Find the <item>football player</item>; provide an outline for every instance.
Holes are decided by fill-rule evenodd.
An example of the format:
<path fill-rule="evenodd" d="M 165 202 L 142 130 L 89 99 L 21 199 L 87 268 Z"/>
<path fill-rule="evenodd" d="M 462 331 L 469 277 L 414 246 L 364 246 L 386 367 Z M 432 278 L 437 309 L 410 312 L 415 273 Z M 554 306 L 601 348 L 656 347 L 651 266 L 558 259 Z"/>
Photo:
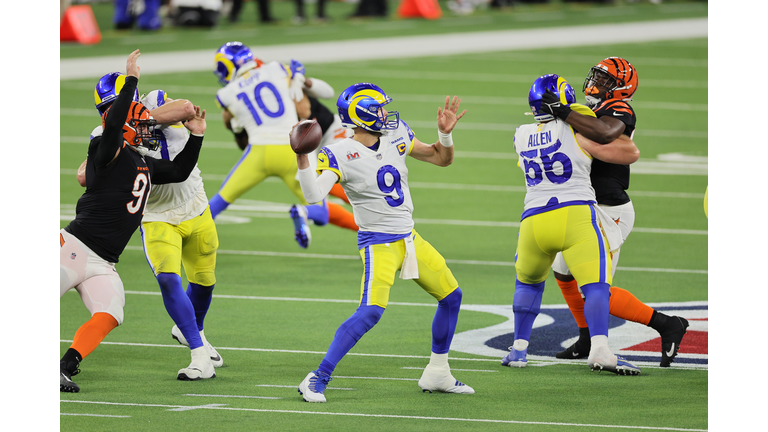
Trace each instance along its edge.
<path fill-rule="evenodd" d="M 334 184 L 340 183 L 349 198 L 358 226 L 358 246 L 364 267 L 359 308 L 338 329 L 328 351 L 317 369 L 309 373 L 299 385 L 299 391 L 307 402 L 326 402 L 325 389 L 337 364 L 365 333 L 378 322 L 388 304 L 389 292 L 399 269 L 401 279 L 412 279 L 439 302 L 432 326 L 432 347 L 431 358 L 418 383 L 422 391 L 473 394 L 475 390 L 453 378 L 448 361 L 448 354 L 460 310 L 462 291 L 442 256 L 414 230 L 413 205 L 408 185 L 407 156 L 443 167 L 452 164 L 454 151 L 451 131 L 467 111 L 458 113 L 460 100 L 455 97 L 451 103 L 446 96 L 445 108 L 438 108 L 437 119 L 439 142 L 429 145 L 421 142 L 396 112 L 387 112 L 383 107 L 392 100 L 378 86 L 368 83 L 358 83 L 342 91 L 337 101 L 339 116 L 343 125 L 354 130 L 353 136 L 322 148 L 318 158 L 317 173 L 312 169 L 307 155 L 297 155 L 301 188 L 308 202 L 319 202 L 326 197 Z"/>
<path fill-rule="evenodd" d="M 126 69 L 127 75 L 118 80 L 121 88 L 103 99 L 111 99 L 111 104 L 103 114 L 103 135 L 95 137 L 89 145 L 85 169 L 86 177 L 86 191 L 78 200 L 75 219 L 60 231 L 60 297 L 74 287 L 91 315 L 90 319 L 77 330 L 73 343 L 60 360 L 60 392 L 79 392 L 79 386 L 70 379 L 78 373 L 80 362 L 93 351 L 110 331 L 122 323 L 125 300 L 123 284 L 115 268 L 120 255 L 141 221 L 152 185 L 185 181 L 196 165 L 206 128 L 205 111 L 195 106 L 195 116 L 184 124 L 191 133 L 183 151 L 172 161 L 151 158 L 146 154 L 158 144 L 151 139 L 150 126 L 154 124 L 146 107 L 134 101 L 139 75 L 138 59 L 140 52 L 136 50 L 127 58 Z"/>
<path fill-rule="evenodd" d="M 525 174 L 526 191 L 515 259 L 516 280 L 513 302 L 515 339 L 509 353 L 502 360 L 503 366 L 522 367 L 527 366 L 527 351 L 534 321 L 539 312 L 546 279 L 556 254 L 561 253 L 569 265 L 585 296 L 584 311 L 591 338 L 591 349 L 588 353 L 588 364 L 592 370 L 606 370 L 622 375 L 635 375 L 640 373 L 640 369 L 612 353 L 608 346 L 609 291 L 612 278 L 610 252 L 618 247 L 619 228 L 596 204 L 595 192 L 591 186 L 590 173 L 593 157 L 616 163 L 631 163 L 638 159 L 639 151 L 629 155 L 618 152 L 613 144 L 599 145 L 575 135 L 571 126 L 544 110 L 542 96 L 548 91 L 557 98 L 557 103 L 568 104 L 576 108 L 574 91 L 564 79 L 553 73 L 535 80 L 529 92 L 529 103 L 537 123 L 518 126 L 514 136 L 515 150 L 520 155 L 518 164 Z M 582 111 L 590 112 L 588 108 L 583 107 Z"/>
<path fill-rule="evenodd" d="M 584 136 L 600 144 L 610 143 L 622 136 L 633 137 L 636 123 L 636 114 L 629 104 L 638 86 L 638 73 L 626 59 L 610 56 L 591 68 L 584 82 L 583 89 L 588 105 L 594 112 L 595 116 L 574 112 L 565 104 L 559 104 L 553 94 L 542 94 L 544 102 L 543 109 L 565 121 Z M 662 339 L 660 367 L 669 367 L 676 355 L 689 322 L 682 317 L 666 315 L 641 302 L 629 291 L 616 287 L 611 287 L 610 306 L 611 315 L 648 326 L 658 331 Z M 632 202 L 626 192 L 629 186 L 630 174 L 629 165 L 617 164 L 596 160 L 592 164 L 591 180 L 596 194 L 597 203 L 621 228 L 621 244 L 626 240 L 634 225 L 635 213 Z M 557 358 L 574 359 L 587 357 L 590 350 L 589 330 L 584 317 L 584 304 L 583 295 L 562 255 L 558 254 L 553 265 L 556 280 L 579 327 L 579 339 L 563 351 L 556 354 Z M 613 253 L 612 268 L 615 274 L 620 252 L 620 248 Z M 635 151 L 633 145 L 623 148 L 629 152 Z"/>
<path fill-rule="evenodd" d="M 307 77 L 304 85 L 305 99 L 309 104 L 309 114 L 305 117 L 299 112 L 300 120 L 313 119 L 317 121 L 323 133 L 320 144 L 309 158 L 310 164 L 313 169 L 317 166 L 317 157 L 321 148 L 343 139 L 351 137 L 352 133 L 351 129 L 342 126 L 340 118 L 317 99 L 331 99 L 334 95 L 334 89 L 325 82 L 317 78 Z M 357 231 L 358 227 L 354 220 L 354 215 L 347 210 L 341 205 L 323 199 L 322 204 L 327 206 L 329 218 L 328 222 L 339 227 Z M 349 200 L 340 184 L 335 184 L 329 194 L 341 199 L 349 205 Z M 303 211 L 298 205 L 290 211 L 291 217 L 295 220 L 296 214 Z"/>
<path fill-rule="evenodd" d="M 243 155 L 229 173 L 218 192 L 209 202 L 213 219 L 240 196 L 270 176 L 279 177 L 300 201 L 306 214 L 297 213 L 294 219 L 296 240 L 302 248 L 308 247 L 312 239 L 307 220 L 311 220 L 317 225 L 325 225 L 328 221 L 328 209 L 323 205 L 307 205 L 296 177 L 297 166 L 289 144 L 290 129 L 298 122 L 297 105 L 304 99 L 303 86 L 305 81 L 304 66 L 294 59 L 288 67 L 276 61 L 265 63 L 254 57 L 250 49 L 239 42 L 228 42 L 219 48 L 214 59 L 215 68 L 214 73 L 224 87 L 218 90 L 216 98 L 223 110 L 222 115 L 225 126 L 237 134 L 231 123 L 233 119 L 237 119 L 237 123 L 241 128 L 239 141 L 247 137 L 248 144 Z"/>

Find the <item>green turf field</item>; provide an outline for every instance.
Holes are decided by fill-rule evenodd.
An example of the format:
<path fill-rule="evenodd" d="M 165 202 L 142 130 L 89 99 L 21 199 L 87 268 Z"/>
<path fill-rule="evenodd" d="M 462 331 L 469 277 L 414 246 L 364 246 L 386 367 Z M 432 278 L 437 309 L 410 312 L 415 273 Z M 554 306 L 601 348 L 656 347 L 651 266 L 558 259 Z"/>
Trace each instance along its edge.
<path fill-rule="evenodd" d="M 413 283 L 396 280 L 385 315 L 337 367 L 324 404 L 305 404 L 295 389 L 307 373 L 318 366 L 338 326 L 355 310 L 362 273 L 354 233 L 334 226 L 312 227 L 312 246 L 304 251 L 296 245 L 287 211 L 295 199 L 280 181 L 265 181 L 216 218 L 220 244 L 214 300 L 206 319 L 206 334 L 226 362 L 215 379 L 198 382 L 177 382 L 175 372 L 189 364 L 189 351 L 170 338 L 171 319 L 165 311 L 156 282 L 145 260 L 138 232 L 116 265 L 126 288 L 125 320 L 81 365 L 82 372 L 74 378 L 82 392 L 60 394 L 61 431 L 126 430 L 330 430 L 494 430 L 535 431 L 655 429 L 708 430 L 708 355 L 680 353 L 688 360 L 668 369 L 658 368 L 658 361 L 641 361 L 642 375 L 631 378 L 590 372 L 585 361 L 555 362 L 553 356 L 532 356 L 526 369 L 501 368 L 498 356 L 451 350 L 453 376 L 475 388 L 476 395 L 423 394 L 416 383 L 429 358 L 434 301 Z M 673 309 L 694 305 L 706 313 L 708 297 L 708 222 L 702 204 L 707 185 L 708 39 L 684 40 L 470 54 L 374 61 L 307 64 L 307 75 L 324 79 L 338 91 L 354 83 L 371 80 L 395 99 L 391 105 L 425 143 L 436 141 L 435 116 L 446 95 L 458 95 L 468 112 L 455 129 L 456 157 L 452 166 L 443 169 L 408 159 L 417 231 L 445 256 L 465 295 L 456 335 L 502 324 L 509 318 L 484 309 L 511 306 L 515 279 L 513 264 L 518 224 L 523 206 L 524 184 L 511 143 L 515 127 L 528 121 L 527 91 L 536 76 L 558 72 L 579 91 L 589 67 L 606 56 L 618 55 L 629 59 L 639 72 L 640 84 L 632 104 L 639 118 L 635 139 L 642 156 L 634 166 L 630 190 L 636 213 L 635 229 L 623 248 L 615 283 L 650 304 Z M 239 24 L 225 24 L 212 32 L 163 30 L 159 35 L 108 30 L 109 5 L 95 4 L 105 40 L 94 48 L 62 44 L 61 58 L 127 54 L 136 47 L 156 51 L 213 48 L 232 38 L 255 44 L 300 43 L 303 31 L 325 40 L 352 38 L 369 24 L 389 31 L 369 35 L 382 38 L 398 25 L 402 36 L 437 32 L 511 29 L 582 24 L 589 20 L 603 22 L 707 16 L 706 2 L 674 2 L 660 6 L 619 4 L 611 7 L 554 4 L 458 17 L 449 14 L 435 22 L 390 19 L 351 24 L 341 19 L 354 5 L 329 1 L 332 23 L 297 27 L 285 22 L 268 31 L 255 26 L 255 5 L 249 1 Z M 210 198 L 241 154 L 223 125 L 213 97 L 219 85 L 210 71 L 141 76 L 140 91 L 163 87 L 173 98 L 186 98 L 208 110 L 208 127 L 199 163 Z M 73 219 L 76 201 L 83 191 L 75 180 L 76 169 L 85 156 L 88 134 L 100 122 L 92 102 L 94 78 L 60 82 L 60 228 Z M 60 354 L 64 353 L 88 313 L 74 290 L 60 298 Z M 543 304 L 554 309 L 565 303 L 553 278 L 548 279 Z M 287 21 L 295 7 L 289 2 L 274 2 L 276 16 Z M 645 326 L 629 322 L 626 327 L 641 334 Z M 706 332 L 706 314 L 697 325 Z"/>

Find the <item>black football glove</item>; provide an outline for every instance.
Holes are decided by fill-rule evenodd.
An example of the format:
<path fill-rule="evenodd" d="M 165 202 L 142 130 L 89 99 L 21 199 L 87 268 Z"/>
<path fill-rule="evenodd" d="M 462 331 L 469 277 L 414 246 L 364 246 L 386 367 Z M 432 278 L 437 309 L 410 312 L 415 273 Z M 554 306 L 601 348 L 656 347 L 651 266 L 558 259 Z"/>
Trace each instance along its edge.
<path fill-rule="evenodd" d="M 570 107 L 559 100 L 561 99 L 549 89 L 542 95 L 541 104 L 541 110 L 546 113 L 550 114 L 563 120 L 565 120 L 572 111 Z"/>

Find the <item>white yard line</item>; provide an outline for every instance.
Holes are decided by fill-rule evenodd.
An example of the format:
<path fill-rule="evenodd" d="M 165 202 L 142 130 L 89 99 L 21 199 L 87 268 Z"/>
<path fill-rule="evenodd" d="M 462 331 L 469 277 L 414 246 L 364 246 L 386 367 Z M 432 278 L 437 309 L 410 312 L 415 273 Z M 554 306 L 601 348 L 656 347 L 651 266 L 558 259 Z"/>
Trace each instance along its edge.
<path fill-rule="evenodd" d="M 289 414 L 339 416 L 349 417 L 380 418 L 402 419 L 436 421 L 453 421 L 457 422 L 536 425 L 561 426 L 565 428 L 579 427 L 594 428 L 608 428 L 642 430 L 657 430 L 691 432 L 705 432 L 706 429 L 679 428 L 663 427 L 597 424 L 550 422 L 539 422 L 519 420 L 505 420 L 472 418 L 417 416 L 381 414 L 354 413 L 292 410 L 263 409 L 249 408 L 238 408 L 213 404 L 195 406 L 170 404 L 153 404 L 122 402 L 108 402 L 77 400 L 67 400 L 61 399 L 60 403 L 90 404 L 112 406 L 120 406 L 150 408 L 162 408 L 173 411 L 183 411 L 200 409 L 245 412 L 276 413 Z"/>
<path fill-rule="evenodd" d="M 554 48 L 594 45 L 596 34 L 611 34 L 611 43 L 632 43 L 708 37 L 708 18 L 703 18 L 673 20 L 534 29 L 455 33 L 433 35 L 364 39 L 267 46 L 250 46 L 262 58 L 284 62 L 299 58 L 306 64 L 330 63 L 343 61 L 380 60 L 391 58 L 403 58 L 533 49 Z M 192 71 L 207 71 L 211 69 L 212 49 L 202 50 L 143 54 L 140 61 L 143 75 Z M 104 57 L 60 59 L 60 79 L 98 78 L 108 71 L 125 69 L 125 54 Z"/>

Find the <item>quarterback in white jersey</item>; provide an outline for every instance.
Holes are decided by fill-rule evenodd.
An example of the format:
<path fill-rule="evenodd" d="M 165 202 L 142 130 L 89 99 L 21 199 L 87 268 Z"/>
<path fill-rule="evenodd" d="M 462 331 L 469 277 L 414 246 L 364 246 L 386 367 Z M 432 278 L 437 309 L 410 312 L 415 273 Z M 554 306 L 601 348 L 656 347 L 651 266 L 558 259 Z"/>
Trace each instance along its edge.
<path fill-rule="evenodd" d="M 337 364 L 365 333 L 378 322 L 388 304 L 389 293 L 398 270 L 402 279 L 412 279 L 439 302 L 432 325 L 433 335 L 430 361 L 417 384 L 423 391 L 472 394 L 475 390 L 453 378 L 448 362 L 448 353 L 458 317 L 462 295 L 458 283 L 440 254 L 414 230 L 413 205 L 408 185 L 407 155 L 440 166 L 449 166 L 453 160 L 452 130 L 466 111 L 457 114 L 461 100 L 446 98 L 445 107 L 438 109 L 438 142 L 431 145 L 423 144 L 396 112 L 387 112 L 383 107 L 392 100 L 379 87 L 369 83 L 360 83 L 349 87 L 340 94 L 337 103 L 342 124 L 354 130 L 354 136 L 322 148 L 318 158 L 317 173 L 311 169 L 307 155 L 296 155 L 302 190 L 308 202 L 318 202 L 325 198 L 335 183 L 339 182 L 349 198 L 358 227 L 358 246 L 364 267 L 359 308 L 338 330 L 327 353 L 317 369 L 309 373 L 298 387 L 303 399 L 310 402 L 326 402 L 325 389 Z"/>

